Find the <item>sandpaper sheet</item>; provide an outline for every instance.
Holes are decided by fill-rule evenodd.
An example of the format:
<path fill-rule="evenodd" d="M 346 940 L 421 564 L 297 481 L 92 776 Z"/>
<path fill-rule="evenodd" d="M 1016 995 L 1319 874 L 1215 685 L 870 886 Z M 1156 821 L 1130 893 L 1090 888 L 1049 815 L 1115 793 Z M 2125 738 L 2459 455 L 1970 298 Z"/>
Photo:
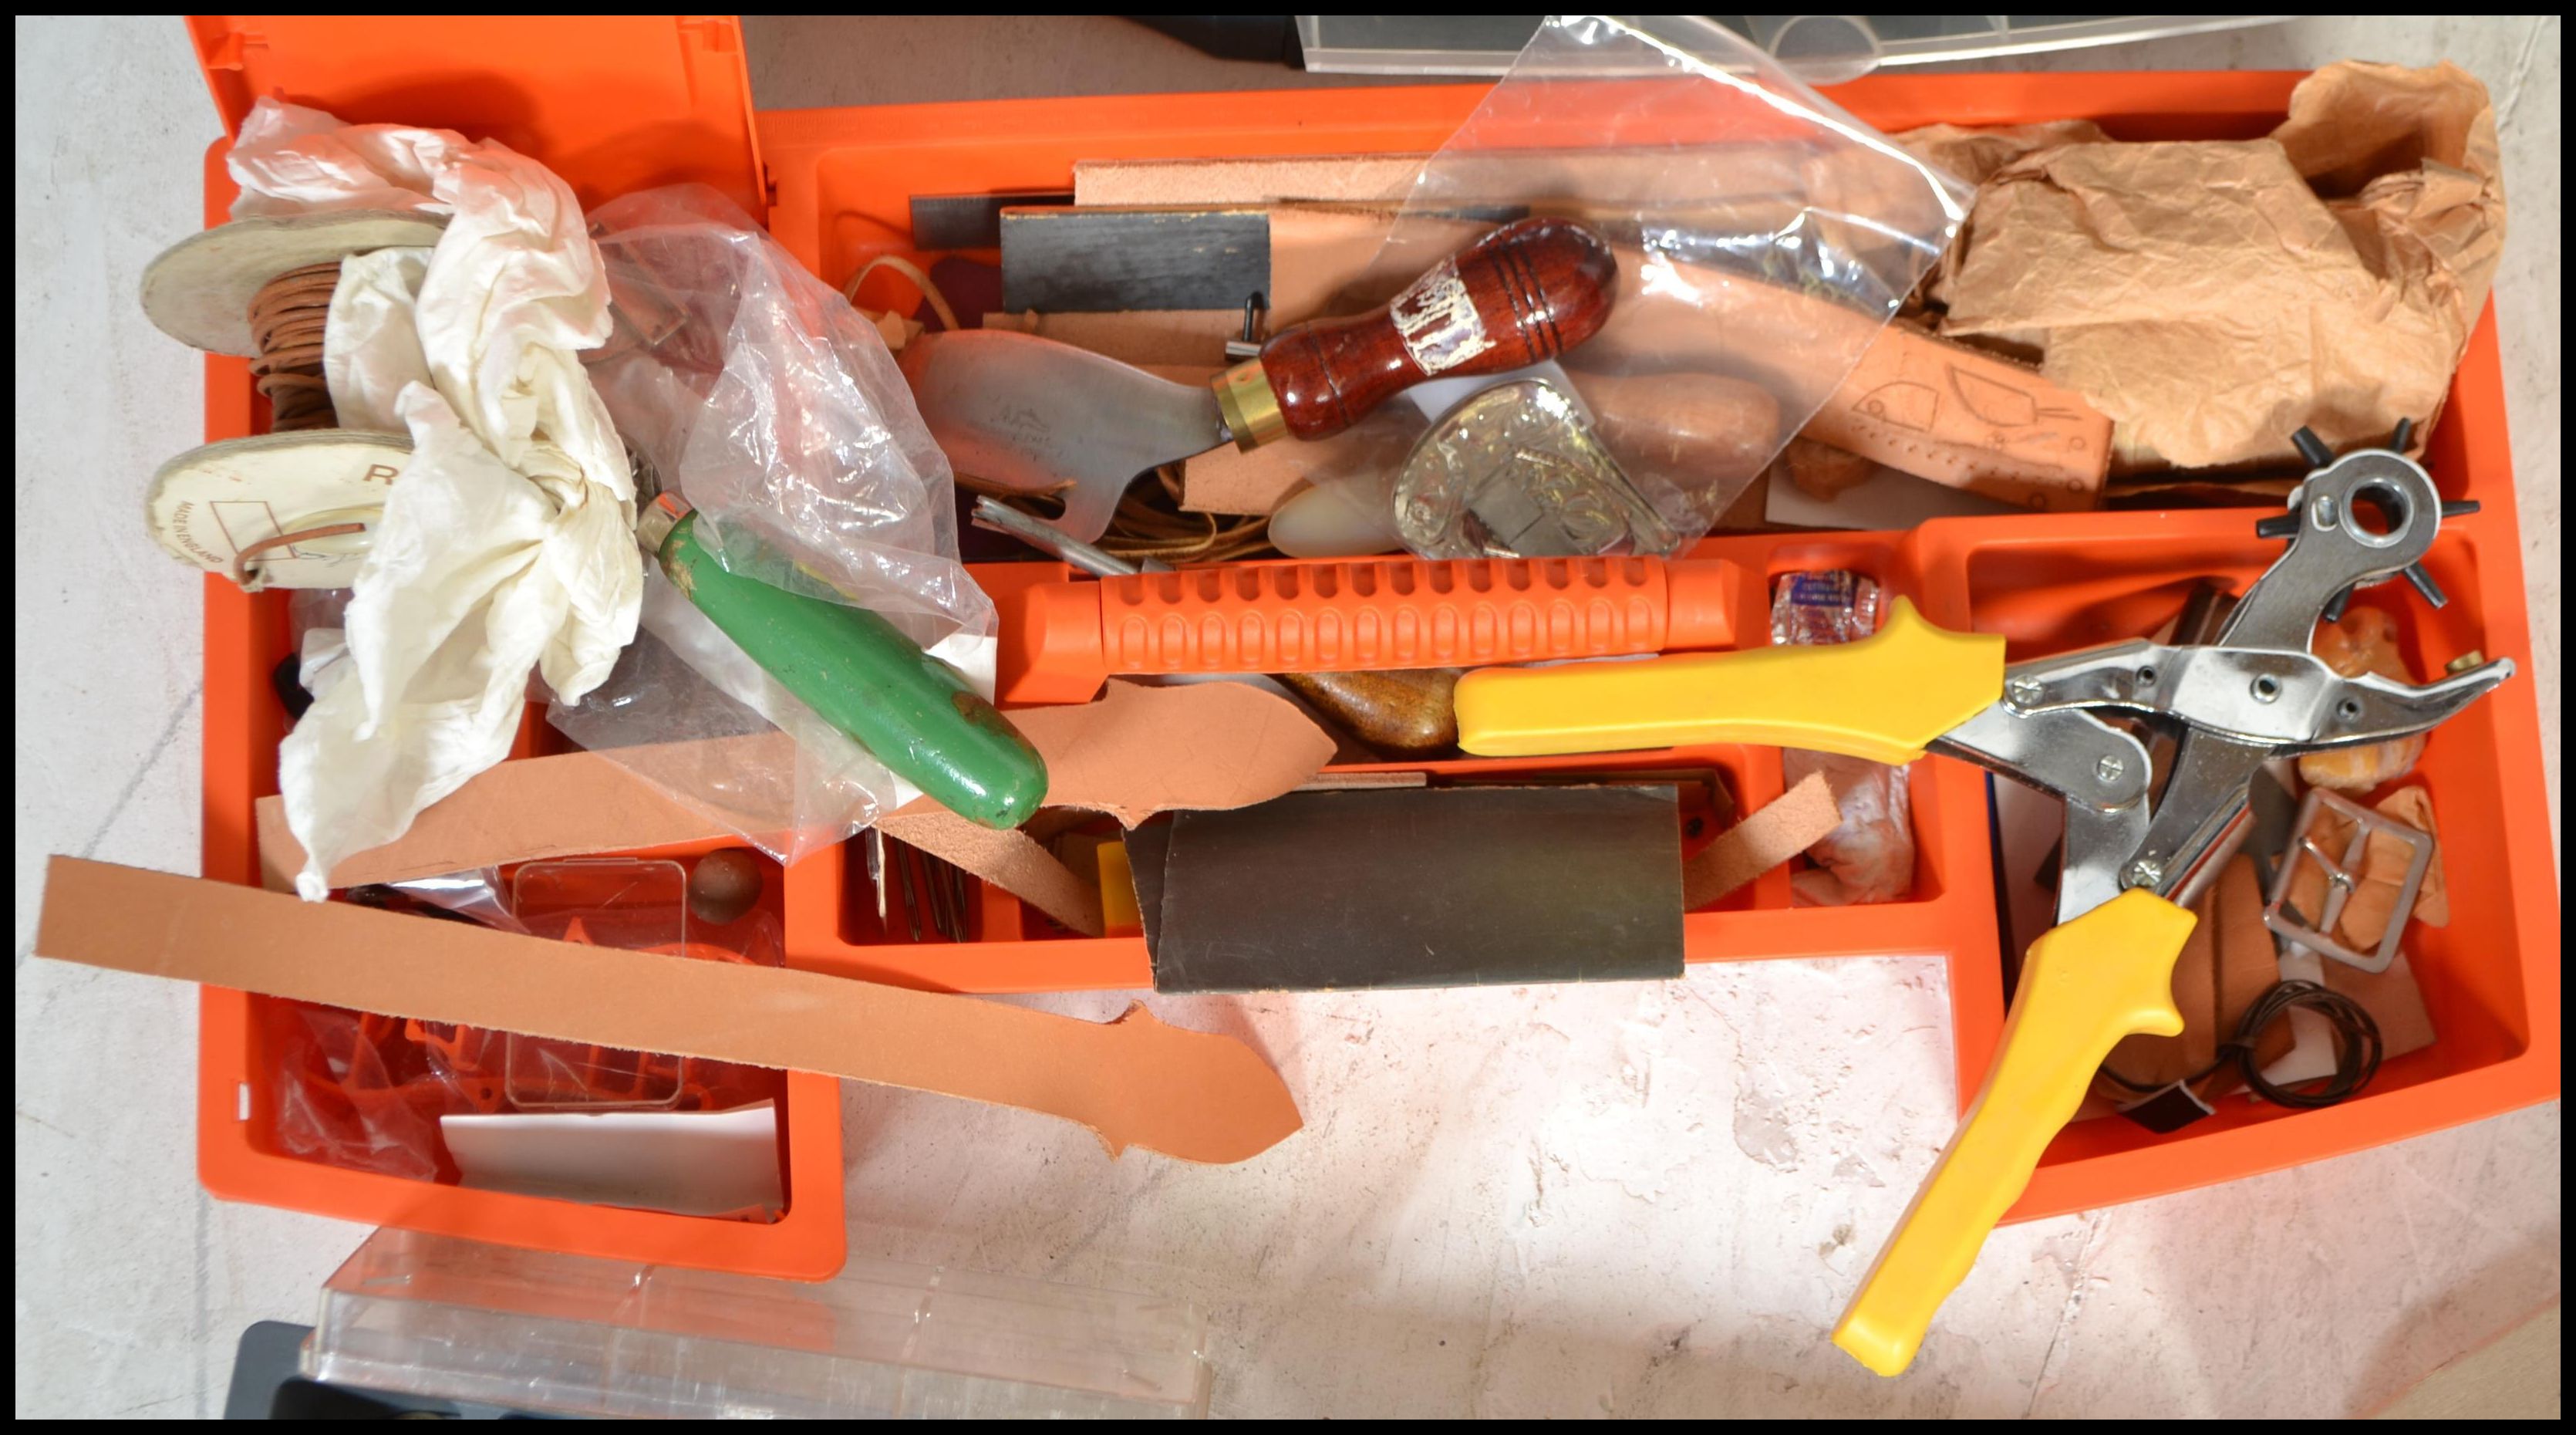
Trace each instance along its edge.
<path fill-rule="evenodd" d="M 1125 841 L 1131 878 L 1143 932 L 1150 954 L 1160 940 L 1164 875 L 1167 864 L 1172 827 L 1168 821 L 1143 825 L 1126 834 Z"/>
<path fill-rule="evenodd" d="M 1002 242 L 1004 210 L 1017 207 L 1062 205 L 1075 201 L 1072 191 L 1022 191 L 997 194 L 940 196 L 914 195 L 910 201 L 910 221 L 914 249 L 935 251 L 997 248 Z"/>
<path fill-rule="evenodd" d="M 1297 794 L 1235 812 L 1181 812 L 1173 818 L 1148 936 L 1157 991 L 1203 991 L 1409 987 L 1676 978 L 1682 973 L 1681 870 L 1676 791 L 1670 786 L 1403 788 Z M 1131 864 L 1152 866 L 1150 843 L 1130 847 Z M 1139 875 L 1140 908 L 1150 880 Z"/>
<path fill-rule="evenodd" d="M 1166 1027 L 1140 1006 L 1104 1025 L 974 998 L 901 989 L 808 972 L 557 942 L 337 903 L 308 904 L 284 894 L 59 856 L 51 858 L 34 953 L 49 958 L 391 1015 L 832 1075 L 1042 1112 L 1090 1126 L 1113 1154 L 1132 1144 L 1188 1160 L 1219 1163 L 1249 1159 L 1293 1133 L 1301 1123 L 1285 1083 L 1251 1048 L 1231 1037 Z"/>

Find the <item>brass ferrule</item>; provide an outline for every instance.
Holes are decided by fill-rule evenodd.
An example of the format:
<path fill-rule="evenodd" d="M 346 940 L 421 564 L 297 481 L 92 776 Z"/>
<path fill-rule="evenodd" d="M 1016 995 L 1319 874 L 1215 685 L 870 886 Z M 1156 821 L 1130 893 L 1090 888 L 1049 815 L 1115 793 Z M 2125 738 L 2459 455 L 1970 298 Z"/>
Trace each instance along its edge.
<path fill-rule="evenodd" d="M 675 492 L 666 491 L 657 495 L 638 515 L 636 530 L 638 541 L 648 555 L 658 559 L 671 534 L 679 522 L 693 511 L 692 507 Z"/>
<path fill-rule="evenodd" d="M 1212 381 L 1222 419 L 1239 449 L 1247 451 L 1286 436 L 1288 431 L 1275 391 L 1257 358 L 1230 367 Z"/>

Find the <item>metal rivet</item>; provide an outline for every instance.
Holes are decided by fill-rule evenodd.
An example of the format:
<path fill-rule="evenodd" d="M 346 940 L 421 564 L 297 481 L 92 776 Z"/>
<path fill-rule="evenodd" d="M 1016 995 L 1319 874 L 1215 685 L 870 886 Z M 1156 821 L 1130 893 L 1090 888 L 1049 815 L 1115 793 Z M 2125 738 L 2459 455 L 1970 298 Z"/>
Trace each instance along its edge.
<path fill-rule="evenodd" d="M 2277 700 L 2281 691 L 2281 685 L 2278 677 L 2265 673 L 2255 679 L 2251 688 L 2251 694 L 2257 702 L 2268 704 Z"/>
<path fill-rule="evenodd" d="M 2311 504 L 2311 525 L 2318 530 L 2330 530 L 2338 526 L 2340 518 L 2339 509 L 2333 497 L 2329 495 L 2318 495 Z"/>
<path fill-rule="evenodd" d="M 2035 678 L 2013 678 L 2007 685 L 2007 695 L 2016 704 L 2029 704 L 2038 701 L 2042 693 L 2041 685 Z"/>
<path fill-rule="evenodd" d="M 2140 688 L 2151 688 L 2155 685 L 2158 676 L 2156 668 L 2151 667 L 2140 667 L 2136 673 L 2136 681 Z"/>
<path fill-rule="evenodd" d="M 2125 775 L 2126 767 L 2122 759 L 2116 754 L 2107 754 L 2100 757 L 2097 762 L 2097 777 L 2105 784 L 2115 784 Z"/>
<path fill-rule="evenodd" d="M 2362 705 L 2355 699 L 2347 698 L 2338 705 L 2338 716 L 2343 720 L 2349 722 L 2357 719 L 2362 714 Z"/>

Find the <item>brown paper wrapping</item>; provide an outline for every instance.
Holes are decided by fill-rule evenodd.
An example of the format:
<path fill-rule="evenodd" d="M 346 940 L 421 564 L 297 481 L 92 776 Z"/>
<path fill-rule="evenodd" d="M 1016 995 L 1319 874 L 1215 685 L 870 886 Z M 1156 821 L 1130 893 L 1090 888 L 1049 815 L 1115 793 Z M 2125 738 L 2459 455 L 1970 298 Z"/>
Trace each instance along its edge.
<path fill-rule="evenodd" d="M 2084 395 L 2116 422 L 2114 471 L 2298 464 L 2289 434 L 2306 424 L 2335 447 L 2385 440 L 2400 418 L 2430 427 L 2488 293 L 2504 237 L 2505 207 L 2493 113 L 2483 85 L 2449 62 L 2421 69 L 2352 62 L 2322 68 L 2294 91 L 2288 120 L 2267 139 L 2240 142 L 2046 143 L 2049 134 L 1973 137 L 1950 131 L 1905 139 L 1967 168 L 1999 159 L 1932 291 L 1946 311 L 1940 330 L 2038 354 L 2043 375 Z"/>

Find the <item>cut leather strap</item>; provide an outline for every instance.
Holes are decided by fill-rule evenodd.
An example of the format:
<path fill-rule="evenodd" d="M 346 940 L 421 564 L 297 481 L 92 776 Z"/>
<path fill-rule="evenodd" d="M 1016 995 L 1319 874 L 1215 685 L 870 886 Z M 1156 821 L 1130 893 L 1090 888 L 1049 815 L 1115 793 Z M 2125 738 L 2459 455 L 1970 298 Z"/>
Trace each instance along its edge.
<path fill-rule="evenodd" d="M 255 580 L 250 570 L 253 560 L 270 551 L 300 542 L 360 534 L 368 530 L 364 522 L 347 522 L 274 535 L 246 546 L 236 555 L 231 576 L 247 592 L 261 591 L 263 585 Z"/>

